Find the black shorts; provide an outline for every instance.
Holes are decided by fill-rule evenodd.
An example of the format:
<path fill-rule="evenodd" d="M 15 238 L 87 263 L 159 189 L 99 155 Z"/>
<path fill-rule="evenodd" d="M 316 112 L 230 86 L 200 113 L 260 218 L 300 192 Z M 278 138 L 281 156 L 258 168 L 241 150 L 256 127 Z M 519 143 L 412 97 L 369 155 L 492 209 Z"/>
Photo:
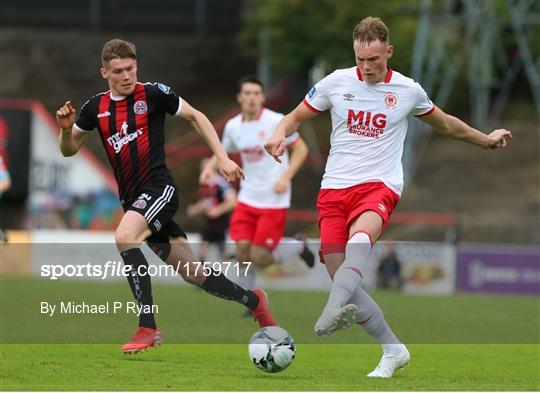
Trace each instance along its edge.
<path fill-rule="evenodd" d="M 226 226 L 224 225 L 212 225 L 212 222 L 207 221 L 204 225 L 201 235 L 202 235 L 202 240 L 209 243 L 213 243 L 217 244 L 221 247 L 222 243 L 224 245 L 225 240 Z"/>
<path fill-rule="evenodd" d="M 175 185 L 168 183 L 151 185 L 144 189 L 137 198 L 123 205 L 124 211 L 132 210 L 144 216 L 153 235 L 146 239 L 151 241 L 154 237 L 161 239 L 168 236 L 177 237 L 181 236 L 187 238 L 186 234 L 181 228 L 173 219 L 174 216 L 179 206 L 179 200 Z"/>

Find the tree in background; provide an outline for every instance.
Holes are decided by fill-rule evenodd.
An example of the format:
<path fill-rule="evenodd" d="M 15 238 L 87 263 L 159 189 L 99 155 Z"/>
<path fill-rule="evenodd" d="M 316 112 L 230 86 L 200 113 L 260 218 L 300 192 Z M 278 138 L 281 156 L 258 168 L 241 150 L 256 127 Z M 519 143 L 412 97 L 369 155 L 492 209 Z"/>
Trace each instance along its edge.
<path fill-rule="evenodd" d="M 410 69 L 413 45 L 415 37 L 418 6 L 418 0 L 379 2 L 367 0 L 356 1 L 316 0 L 276 1 L 269 0 L 261 0 L 255 4 L 247 3 L 244 18 L 244 26 L 240 38 L 247 53 L 257 57 L 261 55 L 260 34 L 266 34 L 268 47 L 268 60 L 272 71 L 280 73 L 297 72 L 306 72 L 316 64 L 324 64 L 326 71 L 341 67 L 349 67 L 354 65 L 354 55 L 352 49 L 352 32 L 355 25 L 363 18 L 370 15 L 381 17 L 396 32 L 389 38 L 397 49 L 392 60 L 392 67 L 405 72 Z"/>

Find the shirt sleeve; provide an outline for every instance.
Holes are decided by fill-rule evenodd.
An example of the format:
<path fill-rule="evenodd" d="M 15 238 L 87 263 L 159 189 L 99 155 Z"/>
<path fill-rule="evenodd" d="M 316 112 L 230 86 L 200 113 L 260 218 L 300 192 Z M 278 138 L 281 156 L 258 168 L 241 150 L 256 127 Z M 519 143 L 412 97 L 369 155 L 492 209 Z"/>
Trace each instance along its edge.
<path fill-rule="evenodd" d="M 295 131 L 285 139 L 285 142 L 287 147 L 292 145 L 297 142 L 300 138 L 299 132 Z"/>
<path fill-rule="evenodd" d="M 309 109 L 315 112 L 321 112 L 330 109 L 331 103 L 329 91 L 331 84 L 332 73 L 324 78 L 312 87 L 306 95 L 303 102 Z"/>
<path fill-rule="evenodd" d="M 96 122 L 97 116 L 97 110 L 94 109 L 94 105 L 92 103 L 89 99 L 82 107 L 80 111 L 79 117 L 75 123 L 75 127 L 82 132 L 90 132 L 94 130 L 97 126 Z"/>
<path fill-rule="evenodd" d="M 158 108 L 171 115 L 178 116 L 181 112 L 183 100 L 172 89 L 172 88 L 162 83 L 155 83 L 155 95 L 157 102 Z"/>
<path fill-rule="evenodd" d="M 411 114 L 417 117 L 425 116 L 433 112 L 434 108 L 435 108 L 433 103 L 430 99 L 428 95 L 422 87 L 421 85 L 415 82 L 414 84 L 415 92 L 415 102 L 413 107 L 411 111 Z"/>
<path fill-rule="evenodd" d="M 222 136 L 222 140 L 221 142 L 226 152 L 233 153 L 237 153 L 238 149 L 232 137 L 232 130 L 229 122 L 227 122 L 224 128 L 224 131 Z"/>

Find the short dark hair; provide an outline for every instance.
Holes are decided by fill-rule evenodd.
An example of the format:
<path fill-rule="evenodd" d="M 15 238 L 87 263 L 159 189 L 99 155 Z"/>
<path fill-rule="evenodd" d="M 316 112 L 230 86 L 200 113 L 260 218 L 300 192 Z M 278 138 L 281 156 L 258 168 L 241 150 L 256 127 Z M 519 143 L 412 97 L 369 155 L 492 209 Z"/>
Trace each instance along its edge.
<path fill-rule="evenodd" d="M 247 83 L 251 83 L 259 85 L 264 93 L 265 87 L 261 80 L 254 75 L 248 75 L 243 77 L 238 81 L 237 88 L 237 93 L 240 93 L 244 84 Z"/>
<path fill-rule="evenodd" d="M 137 59 L 136 48 L 134 44 L 128 41 L 123 40 L 119 39 L 112 39 L 104 44 L 102 51 L 101 58 L 103 66 L 106 66 L 111 60 L 116 59 L 121 59 L 130 58 L 135 60 Z"/>
<path fill-rule="evenodd" d="M 377 17 L 373 17 L 369 16 L 360 21 L 356 26 L 353 31 L 353 41 L 358 41 L 364 43 L 370 43 L 379 40 L 380 42 L 388 44 L 389 42 L 389 29 L 381 19 Z"/>

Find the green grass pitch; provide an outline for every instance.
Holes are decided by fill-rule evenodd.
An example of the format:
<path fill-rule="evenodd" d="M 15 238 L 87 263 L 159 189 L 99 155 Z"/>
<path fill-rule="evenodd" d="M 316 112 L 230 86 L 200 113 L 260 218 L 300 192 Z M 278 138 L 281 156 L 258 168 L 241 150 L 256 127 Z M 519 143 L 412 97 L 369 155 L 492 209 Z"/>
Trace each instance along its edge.
<path fill-rule="evenodd" d="M 411 364 L 390 380 L 373 380 L 365 377 L 376 365 L 380 357 L 380 348 L 356 326 L 325 341 L 314 335 L 312 327 L 327 296 L 322 292 L 270 291 L 271 305 L 282 326 L 293 335 L 297 343 L 297 358 L 287 370 L 277 374 L 266 374 L 251 365 L 247 355 L 247 340 L 257 328 L 253 321 L 240 318 L 242 310 L 239 305 L 214 298 L 192 287 L 163 284 L 154 286 L 154 298 L 159 307 L 157 320 L 165 338 L 163 346 L 138 355 L 124 356 L 118 349 L 134 331 L 136 318 L 132 315 L 63 315 L 51 318 L 40 314 L 40 303 L 72 300 L 93 303 L 117 300 L 131 300 L 126 282 L 102 283 L 5 278 L 1 277 L 1 357 L 0 390 L 7 390 L 241 390 L 321 391 L 396 390 L 540 390 L 539 301 L 537 297 L 515 297 L 464 295 L 449 297 L 424 297 L 378 292 L 373 295 L 381 305 L 389 322 L 411 351 Z"/>

